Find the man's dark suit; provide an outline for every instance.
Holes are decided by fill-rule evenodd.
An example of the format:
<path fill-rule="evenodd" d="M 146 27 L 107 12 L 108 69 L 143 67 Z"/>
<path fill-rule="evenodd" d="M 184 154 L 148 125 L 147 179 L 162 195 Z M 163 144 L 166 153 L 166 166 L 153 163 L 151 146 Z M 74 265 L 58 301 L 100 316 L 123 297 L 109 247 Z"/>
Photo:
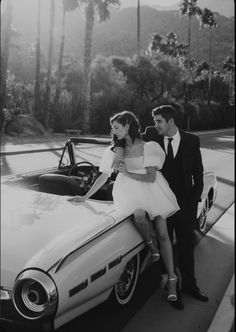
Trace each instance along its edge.
<path fill-rule="evenodd" d="M 166 160 L 161 171 L 175 194 L 181 209 L 174 215 L 168 219 L 168 229 L 170 236 L 173 242 L 173 230 L 175 230 L 178 251 L 177 249 L 178 260 L 182 279 L 182 285 L 184 289 L 192 289 L 197 287 L 196 282 L 194 268 L 194 227 L 196 219 L 198 202 L 201 201 L 201 195 L 203 188 L 203 167 L 200 149 L 200 145 L 198 136 L 191 134 L 179 129 L 179 131 L 181 138 L 178 150 L 172 165 Z M 145 141 L 155 141 L 159 143 L 164 150 L 164 136 L 159 135 L 155 127 L 147 127 L 142 136 Z"/>

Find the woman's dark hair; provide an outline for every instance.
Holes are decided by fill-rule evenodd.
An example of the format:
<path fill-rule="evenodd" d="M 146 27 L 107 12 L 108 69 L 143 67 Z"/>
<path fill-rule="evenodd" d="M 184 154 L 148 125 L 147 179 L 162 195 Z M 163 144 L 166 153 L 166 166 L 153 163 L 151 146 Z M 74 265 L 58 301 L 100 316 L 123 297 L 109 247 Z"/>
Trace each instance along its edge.
<path fill-rule="evenodd" d="M 115 134 L 111 132 L 112 141 L 111 142 L 112 146 L 112 150 L 116 147 L 120 147 L 125 148 L 126 143 L 125 140 L 125 139 L 118 140 L 118 138 Z"/>
<path fill-rule="evenodd" d="M 131 138 L 132 142 L 134 142 L 135 138 L 141 138 L 140 129 L 140 125 L 138 120 L 136 116 L 132 112 L 128 111 L 124 111 L 114 115 L 114 116 L 110 118 L 110 124 L 112 125 L 113 122 L 116 121 L 122 125 L 124 126 L 128 124 L 129 126 L 129 135 Z"/>

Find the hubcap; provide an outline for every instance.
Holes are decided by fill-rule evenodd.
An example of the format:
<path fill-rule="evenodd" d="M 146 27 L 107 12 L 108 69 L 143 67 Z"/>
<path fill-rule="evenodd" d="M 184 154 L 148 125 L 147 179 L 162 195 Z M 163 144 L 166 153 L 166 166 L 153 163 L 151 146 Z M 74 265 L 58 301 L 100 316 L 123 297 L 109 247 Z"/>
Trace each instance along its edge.
<path fill-rule="evenodd" d="M 134 258 L 129 262 L 128 262 L 118 282 L 117 287 L 117 294 L 121 300 L 127 297 L 132 289 L 135 277 L 135 258 Z"/>
<path fill-rule="evenodd" d="M 208 205 L 208 198 L 207 198 L 204 205 L 203 209 L 200 216 L 199 223 L 200 230 L 202 230 L 202 232 L 205 228 L 207 216 L 209 208 L 208 207 L 209 203 Z"/>

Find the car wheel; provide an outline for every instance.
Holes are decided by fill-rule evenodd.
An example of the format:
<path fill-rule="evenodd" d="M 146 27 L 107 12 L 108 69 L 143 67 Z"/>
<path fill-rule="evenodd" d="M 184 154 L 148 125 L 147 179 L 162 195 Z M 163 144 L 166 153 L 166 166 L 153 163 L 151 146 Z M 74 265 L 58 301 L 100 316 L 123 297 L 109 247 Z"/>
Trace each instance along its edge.
<path fill-rule="evenodd" d="M 127 305 L 125 304 L 129 303 L 134 293 L 137 283 L 139 275 L 140 265 L 140 257 L 138 253 L 137 255 L 130 259 L 127 263 L 120 277 L 113 290 L 113 299 L 116 304 L 120 306 Z"/>
<path fill-rule="evenodd" d="M 202 231 L 200 232 L 204 232 L 206 228 L 207 220 L 207 216 L 209 209 L 209 197 L 207 197 L 204 203 L 204 205 L 200 214 L 199 218 L 197 220 L 197 230 Z"/>

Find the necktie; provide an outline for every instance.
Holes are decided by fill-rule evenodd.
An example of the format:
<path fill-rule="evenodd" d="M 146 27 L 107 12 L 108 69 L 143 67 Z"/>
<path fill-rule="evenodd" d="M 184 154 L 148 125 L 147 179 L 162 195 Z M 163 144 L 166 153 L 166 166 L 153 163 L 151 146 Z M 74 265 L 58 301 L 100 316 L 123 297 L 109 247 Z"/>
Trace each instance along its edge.
<path fill-rule="evenodd" d="M 171 142 L 172 142 L 173 138 L 168 138 L 167 154 L 167 156 L 169 160 L 173 160 L 174 158 L 173 150 Z"/>

